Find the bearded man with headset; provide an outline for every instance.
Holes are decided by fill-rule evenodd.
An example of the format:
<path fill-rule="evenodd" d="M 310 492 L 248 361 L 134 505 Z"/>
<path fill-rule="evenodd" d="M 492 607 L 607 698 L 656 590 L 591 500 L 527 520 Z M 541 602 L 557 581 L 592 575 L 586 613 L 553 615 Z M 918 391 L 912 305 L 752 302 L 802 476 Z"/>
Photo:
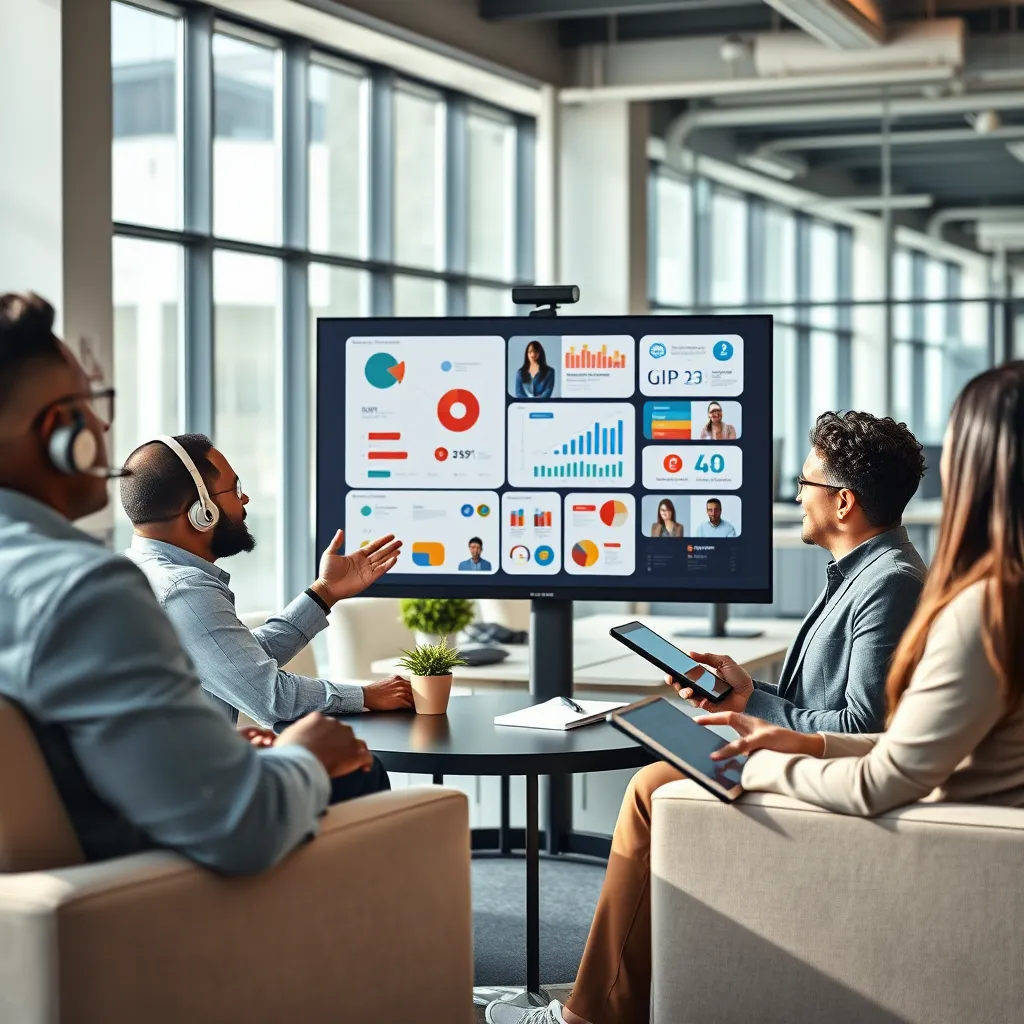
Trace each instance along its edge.
<path fill-rule="evenodd" d="M 160 436 L 135 449 L 124 465 L 129 474 L 121 482 L 121 502 L 136 532 L 126 555 L 143 570 L 197 668 L 203 688 L 226 715 L 236 722 L 239 711 L 268 726 L 289 722 L 309 712 L 344 713 L 367 709 L 385 712 L 413 707 L 409 681 L 397 676 L 365 686 L 297 675 L 281 668 L 326 627 L 331 609 L 337 601 L 356 595 L 396 563 L 402 543 L 390 535 L 377 539 L 348 558 L 342 555 L 343 533 L 339 531 L 321 558 L 319 576 L 306 591 L 261 626 L 251 631 L 237 617 L 229 574 L 215 564 L 218 560 L 253 550 L 256 542 L 245 523 L 248 500 L 236 471 L 205 435 Z"/>

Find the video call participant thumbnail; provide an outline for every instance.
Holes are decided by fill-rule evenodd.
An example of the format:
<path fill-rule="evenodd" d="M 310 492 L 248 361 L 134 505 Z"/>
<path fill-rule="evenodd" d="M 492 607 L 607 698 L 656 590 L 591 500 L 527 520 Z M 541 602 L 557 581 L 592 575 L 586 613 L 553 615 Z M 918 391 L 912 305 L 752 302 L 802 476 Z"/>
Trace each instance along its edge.
<path fill-rule="evenodd" d="M 650 534 L 651 538 L 659 538 L 663 537 L 680 538 L 684 535 L 684 525 L 677 521 L 674 503 L 666 497 L 658 504 L 658 520 L 651 525 Z"/>
<path fill-rule="evenodd" d="M 700 440 L 733 440 L 737 438 L 736 427 L 723 421 L 723 408 L 718 402 L 710 402 L 706 411 L 708 418 L 700 434 Z"/>
<path fill-rule="evenodd" d="M 732 524 L 722 518 L 722 501 L 717 498 L 711 498 L 706 502 L 707 521 L 701 523 L 696 529 L 695 536 L 701 538 L 728 538 L 737 536 L 735 528 Z"/>
<path fill-rule="evenodd" d="M 533 340 L 526 347 L 523 365 L 517 372 L 515 378 L 515 397 L 519 399 L 537 398 L 542 399 L 551 398 L 554 390 L 555 370 L 548 365 L 544 348 L 539 341 Z"/>
<path fill-rule="evenodd" d="M 472 537 L 469 542 L 469 548 L 470 558 L 459 563 L 458 571 L 469 571 L 488 572 L 492 571 L 492 566 L 490 562 L 482 558 L 483 542 L 479 537 Z"/>

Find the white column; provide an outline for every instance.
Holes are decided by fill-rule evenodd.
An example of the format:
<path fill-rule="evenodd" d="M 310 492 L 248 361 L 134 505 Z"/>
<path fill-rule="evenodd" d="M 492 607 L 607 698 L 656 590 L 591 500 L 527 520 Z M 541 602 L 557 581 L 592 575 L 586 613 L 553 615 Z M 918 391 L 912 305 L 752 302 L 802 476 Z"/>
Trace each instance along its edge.
<path fill-rule="evenodd" d="M 645 103 L 606 102 L 581 105 L 563 105 L 561 115 L 560 146 L 560 283 L 579 285 L 582 297 L 572 314 L 640 314 L 648 312 L 647 143 L 650 130 L 649 107 Z"/>
<path fill-rule="evenodd" d="M 892 411 L 886 407 L 886 384 L 890 370 L 885 341 L 885 311 L 882 305 L 853 306 L 853 319 L 851 403 L 854 409 L 884 416 Z M 884 233 L 880 221 L 876 224 L 857 225 L 854 230 L 853 275 L 855 300 L 873 300 L 884 299 L 885 283 L 884 265 L 885 251 Z"/>
<path fill-rule="evenodd" d="M 109 382 L 112 376 L 111 165 L 112 128 L 109 0 L 0 0 L 0 115 L 4 123 L 3 154 L 0 167 L 0 290 L 34 290 L 52 302 L 58 309 L 58 329 L 79 354 L 97 385 Z M 108 510 L 83 525 L 106 537 L 112 520 Z"/>

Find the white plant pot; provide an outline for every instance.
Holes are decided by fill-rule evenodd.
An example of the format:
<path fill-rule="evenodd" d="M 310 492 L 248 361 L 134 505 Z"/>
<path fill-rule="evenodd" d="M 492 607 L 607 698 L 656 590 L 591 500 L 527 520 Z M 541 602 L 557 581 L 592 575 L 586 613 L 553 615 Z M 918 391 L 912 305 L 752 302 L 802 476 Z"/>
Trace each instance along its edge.
<path fill-rule="evenodd" d="M 452 686 L 452 673 L 439 676 L 422 676 L 412 675 L 410 679 L 416 713 L 427 715 L 441 715 L 446 713 Z"/>
<path fill-rule="evenodd" d="M 419 646 L 427 644 L 436 646 L 441 642 L 443 634 L 431 634 L 416 630 L 414 633 L 416 644 Z"/>

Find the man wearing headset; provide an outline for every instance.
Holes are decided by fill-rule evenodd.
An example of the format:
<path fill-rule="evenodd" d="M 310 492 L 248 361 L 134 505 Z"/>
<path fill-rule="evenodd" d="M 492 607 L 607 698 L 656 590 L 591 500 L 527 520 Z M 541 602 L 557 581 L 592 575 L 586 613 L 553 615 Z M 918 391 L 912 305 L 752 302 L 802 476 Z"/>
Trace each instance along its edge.
<path fill-rule="evenodd" d="M 172 848 L 213 869 L 234 875 L 265 870 L 314 833 L 330 798 L 330 778 L 371 769 L 372 757 L 348 726 L 314 713 L 284 731 L 267 750 L 265 735 L 247 743 L 210 704 L 170 622 L 162 612 L 143 573 L 71 524 L 107 505 L 107 479 L 121 474 L 108 468 L 105 438 L 113 413 L 113 390 L 94 391 L 78 360 L 53 333 L 54 309 L 35 295 L 0 294 L 0 696 L 21 709 L 35 735 L 86 859 L 97 860 L 161 846 Z"/>
<path fill-rule="evenodd" d="M 240 710 L 263 725 L 278 726 L 312 711 L 334 713 L 399 710 L 413 707 L 410 683 L 398 676 L 364 686 L 302 676 L 281 668 L 326 627 L 333 604 L 359 593 L 395 564 L 402 544 L 389 534 L 346 557 L 342 553 L 343 536 L 340 530 L 321 558 L 318 579 L 279 613 L 251 632 L 237 617 L 229 574 L 215 564 L 218 560 L 253 550 L 256 542 L 245 523 L 248 498 L 233 467 L 203 434 L 187 434 L 176 437 L 162 436 L 140 446 L 127 458 L 126 469 L 132 474 L 121 481 L 121 502 L 136 531 L 127 556 L 144 571 L 197 669 L 202 684 L 214 702 L 235 722 Z M 359 780 L 364 787 L 387 788 L 387 775 L 376 760 L 371 777 Z"/>

